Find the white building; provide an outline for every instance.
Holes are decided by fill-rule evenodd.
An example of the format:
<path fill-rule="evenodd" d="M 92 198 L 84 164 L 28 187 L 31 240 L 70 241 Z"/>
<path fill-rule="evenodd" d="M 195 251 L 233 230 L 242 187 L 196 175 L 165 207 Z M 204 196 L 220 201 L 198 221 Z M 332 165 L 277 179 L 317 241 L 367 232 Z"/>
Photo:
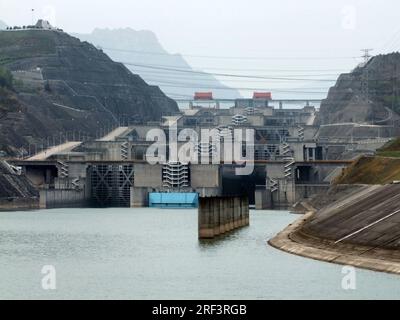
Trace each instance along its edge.
<path fill-rule="evenodd" d="M 43 29 L 50 30 L 54 29 L 49 22 L 45 20 L 39 19 L 35 26 L 38 28 Z"/>

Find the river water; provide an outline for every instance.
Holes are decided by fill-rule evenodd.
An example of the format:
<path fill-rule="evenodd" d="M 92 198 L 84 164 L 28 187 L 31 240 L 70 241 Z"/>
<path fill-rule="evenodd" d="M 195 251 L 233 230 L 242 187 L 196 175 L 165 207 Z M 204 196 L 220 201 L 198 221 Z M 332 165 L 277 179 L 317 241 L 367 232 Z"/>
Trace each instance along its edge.
<path fill-rule="evenodd" d="M 369 299 L 400 298 L 400 276 L 361 270 L 356 271 L 356 290 L 343 290 L 341 285 L 343 276 L 341 266 L 316 261 L 284 253 L 267 245 L 266 241 L 299 217 L 282 211 L 255 211 L 251 213 L 251 226 L 216 241 L 199 242 L 197 238 L 197 210 L 119 209 L 57 209 L 45 211 L 0 213 L 0 299 L 238 299 Z M 43 290 L 41 268 L 46 265 L 54 266 L 56 273 L 56 290 Z"/>

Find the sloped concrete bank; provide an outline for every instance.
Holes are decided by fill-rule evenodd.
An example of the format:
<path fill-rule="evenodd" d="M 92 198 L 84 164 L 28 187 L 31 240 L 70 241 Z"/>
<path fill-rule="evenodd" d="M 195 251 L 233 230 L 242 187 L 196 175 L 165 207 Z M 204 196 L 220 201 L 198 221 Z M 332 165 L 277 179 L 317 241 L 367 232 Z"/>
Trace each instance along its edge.
<path fill-rule="evenodd" d="M 331 241 L 310 236 L 301 232 L 302 226 L 316 213 L 312 212 L 308 212 L 305 216 L 290 225 L 272 239 L 268 241 L 269 245 L 275 248 L 286 252 L 292 254 L 320 261 L 344 265 L 349 265 L 370 270 L 389 273 L 400 274 L 400 258 L 394 257 L 392 250 L 381 249 L 377 252 L 377 248 L 357 245 L 335 244 Z M 377 258 L 377 253 L 381 256 L 387 256 L 387 259 Z"/>
<path fill-rule="evenodd" d="M 270 245 L 286 252 L 321 261 L 345 265 L 349 265 L 370 270 L 391 273 L 400 274 L 400 222 L 400 212 L 399 208 L 400 186 L 387 185 L 385 186 L 372 186 L 366 187 L 318 211 L 312 208 L 301 218 L 289 226 L 268 242 Z"/>

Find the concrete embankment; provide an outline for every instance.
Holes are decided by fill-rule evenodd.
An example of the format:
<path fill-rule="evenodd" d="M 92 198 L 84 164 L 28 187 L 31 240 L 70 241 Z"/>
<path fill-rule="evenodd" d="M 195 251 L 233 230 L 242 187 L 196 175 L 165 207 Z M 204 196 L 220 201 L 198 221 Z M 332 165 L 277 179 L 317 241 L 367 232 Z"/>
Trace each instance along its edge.
<path fill-rule="evenodd" d="M 400 185 L 387 185 L 385 186 L 366 186 L 356 191 L 316 212 L 311 211 L 270 240 L 269 244 L 284 251 L 313 259 L 334 263 L 353 266 L 378 271 L 400 274 Z"/>
<path fill-rule="evenodd" d="M 10 198 L 8 199 L 0 199 L 0 212 L 3 211 L 13 211 L 32 210 L 39 209 L 39 198 L 29 198 L 25 199 L 21 198 Z"/>

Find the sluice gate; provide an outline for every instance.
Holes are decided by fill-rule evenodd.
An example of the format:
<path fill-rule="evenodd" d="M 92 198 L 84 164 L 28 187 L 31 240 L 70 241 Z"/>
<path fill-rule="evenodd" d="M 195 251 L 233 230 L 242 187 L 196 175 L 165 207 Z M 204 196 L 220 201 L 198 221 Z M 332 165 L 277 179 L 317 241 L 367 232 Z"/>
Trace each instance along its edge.
<path fill-rule="evenodd" d="M 90 183 L 90 187 L 91 199 L 93 206 L 100 207 L 130 207 L 130 190 L 134 183 L 134 168 L 133 164 L 97 164 L 88 166 L 88 175 Z"/>

